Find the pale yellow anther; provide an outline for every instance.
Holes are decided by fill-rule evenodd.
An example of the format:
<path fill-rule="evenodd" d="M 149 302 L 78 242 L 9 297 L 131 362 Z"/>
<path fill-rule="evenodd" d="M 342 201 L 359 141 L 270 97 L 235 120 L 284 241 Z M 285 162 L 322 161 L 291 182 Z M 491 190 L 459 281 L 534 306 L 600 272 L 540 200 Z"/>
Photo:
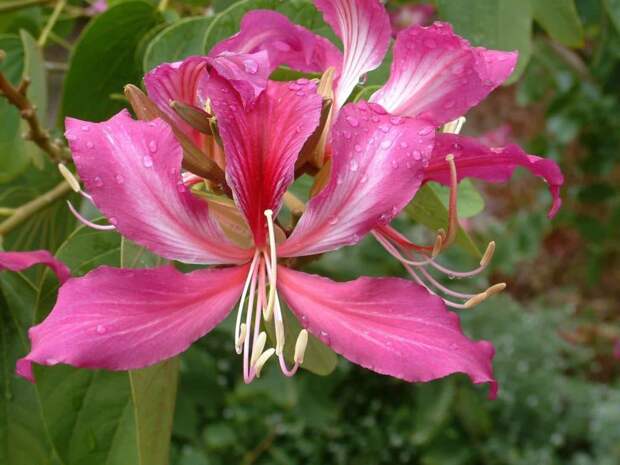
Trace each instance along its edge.
<path fill-rule="evenodd" d="M 486 293 L 488 297 L 495 295 L 503 291 L 506 287 L 506 283 L 501 282 L 503 283 L 498 283 L 488 288 L 485 292 Z"/>
<path fill-rule="evenodd" d="M 265 332 L 261 332 L 256 339 L 253 344 L 251 357 L 250 362 L 250 366 L 254 366 L 254 365 L 262 353 L 266 342 L 267 336 Z"/>
<path fill-rule="evenodd" d="M 456 119 L 445 124 L 442 129 L 442 132 L 447 133 L 455 134 L 459 134 L 461 132 L 462 128 L 466 121 L 466 117 L 460 117 Z"/>
<path fill-rule="evenodd" d="M 275 349 L 271 348 L 262 353 L 262 354 L 258 359 L 253 367 L 255 371 L 257 379 L 258 377 L 259 379 L 261 372 L 262 368 L 269 359 L 275 352 Z"/>
<path fill-rule="evenodd" d="M 275 351 L 278 356 L 282 354 L 283 352 L 285 340 L 284 329 L 283 321 L 276 317 L 274 323 L 275 323 L 276 341 L 276 346 Z"/>
<path fill-rule="evenodd" d="M 329 67 L 322 75 L 319 82 L 317 89 L 317 94 L 326 99 L 334 99 L 333 85 L 335 69 L 334 67 Z"/>
<path fill-rule="evenodd" d="M 445 157 L 445 161 L 449 162 L 447 163 L 454 162 L 454 156 L 453 154 L 449 154 Z"/>
<path fill-rule="evenodd" d="M 235 347 L 237 354 L 241 354 L 242 350 L 242 347 L 245 341 L 245 339 L 247 335 L 247 327 L 245 323 L 241 323 L 239 336 L 236 341 L 235 343 Z"/>
<path fill-rule="evenodd" d="M 303 363 L 305 352 L 307 346 L 308 340 L 308 333 L 306 329 L 302 329 L 297 338 L 295 346 L 294 359 L 295 363 L 300 365 Z"/>
<path fill-rule="evenodd" d="M 474 296 L 468 300 L 464 303 L 464 307 L 468 309 L 473 307 L 479 304 L 488 298 L 488 295 L 486 291 L 485 291 Z"/>
<path fill-rule="evenodd" d="M 488 245 L 486 250 L 481 260 L 480 261 L 480 266 L 486 267 L 488 264 L 491 260 L 493 256 L 495 251 L 496 245 L 494 241 L 491 241 Z"/>
<path fill-rule="evenodd" d="M 58 167 L 59 171 L 63 177 L 74 191 L 78 194 L 81 190 L 81 187 L 77 179 L 73 173 L 63 164 L 59 162 Z"/>
<path fill-rule="evenodd" d="M 444 240 L 445 234 L 442 234 L 442 230 L 440 230 L 437 235 L 436 238 L 431 255 L 433 259 L 434 258 L 438 256 L 442 249 L 443 242 Z"/>

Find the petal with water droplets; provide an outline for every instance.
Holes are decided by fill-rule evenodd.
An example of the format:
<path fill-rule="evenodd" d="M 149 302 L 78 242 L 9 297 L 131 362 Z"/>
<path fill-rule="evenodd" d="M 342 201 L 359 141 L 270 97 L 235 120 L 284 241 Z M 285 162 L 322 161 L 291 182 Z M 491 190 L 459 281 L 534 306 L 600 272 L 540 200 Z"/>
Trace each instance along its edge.
<path fill-rule="evenodd" d="M 472 341 L 462 333 L 458 316 L 448 311 L 440 298 L 431 294 L 424 288 L 408 280 L 396 278 L 376 278 L 362 277 L 353 281 L 338 283 L 322 277 L 296 271 L 280 266 L 278 270 L 278 288 L 282 296 L 303 326 L 337 352 L 352 362 L 379 373 L 392 376 L 412 382 L 425 382 L 444 377 L 454 373 L 466 373 L 474 383 L 490 383 L 492 397 L 496 395 L 497 387 L 492 370 L 493 346 L 487 341 Z"/>
<path fill-rule="evenodd" d="M 171 266 L 151 269 L 120 269 L 101 267 L 80 278 L 73 278 L 60 288 L 57 303 L 47 318 L 40 324 L 28 330 L 32 346 L 29 354 L 18 362 L 17 373 L 33 382 L 32 363 L 44 365 L 67 364 L 77 367 L 116 370 L 126 370 L 142 368 L 174 356 L 188 348 L 190 344 L 211 330 L 226 317 L 239 297 L 248 270 L 247 266 L 203 270 L 182 274 Z"/>

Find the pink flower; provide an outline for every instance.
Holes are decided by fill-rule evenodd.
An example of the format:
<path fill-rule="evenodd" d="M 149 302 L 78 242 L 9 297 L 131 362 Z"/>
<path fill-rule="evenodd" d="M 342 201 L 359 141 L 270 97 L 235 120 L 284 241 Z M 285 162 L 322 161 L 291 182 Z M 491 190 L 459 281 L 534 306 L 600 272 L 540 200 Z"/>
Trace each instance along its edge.
<path fill-rule="evenodd" d="M 478 140 L 457 135 L 464 120 L 460 118 L 506 80 L 515 68 L 518 53 L 492 50 L 471 46 L 468 41 L 455 34 L 449 24 L 437 22 L 428 27 L 413 25 L 398 33 L 393 48 L 393 58 L 389 80 L 369 98 L 393 116 L 393 121 L 403 121 L 412 118 L 428 121 L 435 130 L 444 127 L 444 133 L 438 133 L 431 157 L 425 159 L 413 145 L 409 148 L 412 159 L 422 163 L 424 169 L 411 175 L 412 182 L 419 183 L 415 176 L 422 176 L 421 182 L 435 181 L 452 187 L 448 231 L 439 231 L 434 246 L 417 246 L 385 223 L 373 229 L 373 234 L 389 253 L 402 262 L 416 281 L 446 296 L 445 303 L 455 308 L 468 308 L 502 289 L 505 285 L 499 284 L 477 294 L 466 294 L 448 289 L 436 280 L 429 271 L 433 270 L 455 277 L 468 277 L 480 273 L 490 261 L 495 245 L 491 242 L 478 268 L 467 272 L 452 271 L 436 262 L 434 256 L 453 242 L 458 230 L 456 184 L 466 176 L 492 182 L 506 182 L 517 167 L 523 167 L 544 180 L 548 184 L 553 200 L 548 216 L 553 217 L 561 205 L 560 193 L 563 177 L 556 163 L 534 155 L 527 154 L 516 145 L 489 148 Z M 341 58 L 321 39 L 302 41 L 312 34 L 275 12 L 250 12 L 245 16 L 238 34 L 219 43 L 214 49 L 217 53 L 240 51 L 251 53 L 274 49 L 275 44 L 307 43 L 307 47 L 289 47 L 286 56 L 269 54 L 269 68 L 273 69 L 282 64 L 294 67 L 294 63 L 307 57 L 330 56 L 329 60 L 313 60 L 312 70 L 325 70 L 329 65 L 335 69 L 333 116 L 337 114 L 366 73 L 378 67 L 384 58 L 390 42 L 390 17 L 378 0 L 314 0 L 315 4 L 344 45 Z M 339 134 L 331 134 L 333 141 Z M 325 130 L 331 131 L 328 123 Z"/>
<path fill-rule="evenodd" d="M 322 103 L 314 82 L 302 79 L 292 83 L 267 82 L 264 91 L 248 100 L 243 86 L 210 67 L 204 85 L 223 145 L 227 185 L 235 202 L 200 199 L 187 186 L 195 182 L 194 176 L 181 176 L 182 150 L 169 125 L 159 118 L 149 122 L 134 121 L 125 110 L 104 123 L 91 123 L 68 118 L 66 135 L 80 176 L 92 200 L 119 233 L 163 257 L 182 262 L 217 266 L 184 274 L 169 266 L 152 269 L 116 269 L 103 266 L 82 277 L 69 279 L 60 289 L 56 305 L 46 320 L 29 331 L 33 349 L 18 365 L 18 373 L 32 380 L 31 362 L 48 365 L 63 363 L 79 367 L 124 370 L 141 368 L 180 353 L 224 319 L 239 300 L 234 341 L 236 352 L 243 353 L 245 382 L 251 381 L 275 352 L 284 375 L 293 375 L 302 362 L 309 332 L 353 362 L 375 371 L 410 381 L 427 381 L 458 372 L 466 373 L 476 383 L 490 382 L 495 392 L 491 363 L 494 348 L 487 341 L 473 342 L 461 333 L 457 315 L 446 311 L 443 301 L 411 281 L 397 278 L 361 278 L 343 284 L 278 265 L 278 257 L 296 257 L 325 252 L 357 242 L 379 224 L 387 222 L 409 202 L 422 181 L 421 168 L 432 156 L 434 133 L 430 124 L 418 119 L 395 120 L 378 105 L 365 103 L 345 105 L 334 122 L 331 141 L 332 161 L 330 181 L 310 201 L 296 228 L 288 236 L 276 221 L 286 191 L 294 179 L 295 162 L 303 145 L 319 124 Z M 289 366 L 282 353 L 285 337 L 280 299 L 285 301 L 305 329 L 298 335 L 293 366 Z M 275 320 L 276 346 L 269 349 L 260 323 Z M 418 162 L 409 157 L 413 147 L 421 153 Z M 191 59 L 170 69 L 180 70 L 197 60 Z"/>
<path fill-rule="evenodd" d="M 108 8 L 108 0 L 96 0 L 90 4 L 84 11 L 87 16 L 95 16 L 106 11 Z"/>
<path fill-rule="evenodd" d="M 70 276 L 70 271 L 64 264 L 53 257 L 48 251 L 42 250 L 37 251 L 21 252 L 0 252 L 0 271 L 7 270 L 15 272 L 19 272 L 36 265 L 41 264 L 50 268 L 56 275 L 60 283 L 64 283 Z"/>

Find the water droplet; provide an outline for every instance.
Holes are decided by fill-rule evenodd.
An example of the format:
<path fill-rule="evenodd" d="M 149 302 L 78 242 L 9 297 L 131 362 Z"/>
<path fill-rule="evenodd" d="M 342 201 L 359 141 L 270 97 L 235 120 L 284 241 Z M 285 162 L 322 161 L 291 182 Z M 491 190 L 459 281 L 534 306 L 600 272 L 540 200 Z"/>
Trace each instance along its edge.
<path fill-rule="evenodd" d="M 414 159 L 416 160 L 420 160 L 421 158 L 421 152 L 418 150 L 414 150 L 412 153 Z"/>
<path fill-rule="evenodd" d="M 367 79 L 367 74 L 363 74 L 360 78 L 358 82 L 358 85 L 364 85 L 366 83 Z"/>
<path fill-rule="evenodd" d="M 401 141 L 403 142 L 399 142 L 401 143 L 399 144 L 401 148 L 406 149 L 408 146 L 407 142 Z"/>
<path fill-rule="evenodd" d="M 354 127 L 358 127 L 359 125 L 359 120 L 356 118 L 350 115 L 349 115 L 345 117 L 350 126 Z"/>
<path fill-rule="evenodd" d="M 327 344 L 329 344 L 330 339 L 329 338 L 329 334 L 325 331 L 321 330 L 319 334 L 320 334 L 320 338 Z"/>
<path fill-rule="evenodd" d="M 357 171 L 359 167 L 358 164 L 359 163 L 355 160 L 352 160 L 350 163 L 350 170 L 353 172 Z"/>
<path fill-rule="evenodd" d="M 303 91 L 305 90 L 300 90 L 296 92 L 296 95 L 299 96 L 304 96 L 307 94 Z"/>
<path fill-rule="evenodd" d="M 309 80 L 306 78 L 300 78 L 295 81 L 299 84 L 305 85 L 309 83 Z"/>
<path fill-rule="evenodd" d="M 333 216 L 328 219 L 328 224 L 330 225 L 334 225 L 338 222 L 338 218 L 335 216 Z"/>
<path fill-rule="evenodd" d="M 109 220 L 110 223 L 115 226 L 118 224 L 118 221 L 116 217 L 110 217 Z"/>
<path fill-rule="evenodd" d="M 97 187 L 102 187 L 104 184 L 102 179 L 98 176 L 96 178 L 95 176 L 94 182 Z"/>
<path fill-rule="evenodd" d="M 397 160 L 392 160 L 391 163 L 393 169 L 398 169 L 399 165 Z"/>
<path fill-rule="evenodd" d="M 362 183 L 362 184 L 366 182 L 368 178 L 368 176 L 367 175 L 363 175 L 361 179 L 360 177 L 360 183 Z"/>
<path fill-rule="evenodd" d="M 392 140 L 386 139 L 381 142 L 380 147 L 383 149 L 389 149 L 392 145 Z"/>
<path fill-rule="evenodd" d="M 451 99 L 447 101 L 443 105 L 445 109 L 450 109 L 454 107 L 456 103 L 455 100 Z"/>
<path fill-rule="evenodd" d="M 143 158 L 143 163 L 144 167 L 149 168 L 153 166 L 153 160 L 150 156 L 146 155 Z"/>
<path fill-rule="evenodd" d="M 182 193 L 186 191 L 187 190 L 186 187 L 183 182 L 179 182 L 177 185 L 177 191 L 180 193 Z"/>
<path fill-rule="evenodd" d="M 251 74 L 255 74 L 258 70 L 258 65 L 256 61 L 252 59 L 247 59 L 243 61 L 244 68 L 247 73 Z"/>
<path fill-rule="evenodd" d="M 93 142 L 89 141 L 87 141 L 86 144 L 87 148 L 92 149 L 94 146 Z"/>
<path fill-rule="evenodd" d="M 399 125 L 403 122 L 403 118 L 398 116 L 394 116 L 390 118 L 390 122 L 394 125 Z"/>
<path fill-rule="evenodd" d="M 362 149 L 361 145 L 357 144 L 354 146 L 354 150 L 357 152 L 361 152 L 362 150 Z"/>
<path fill-rule="evenodd" d="M 68 130 L 65 135 L 66 139 L 70 141 L 74 141 L 77 140 L 77 137 L 70 132 Z"/>
<path fill-rule="evenodd" d="M 336 181 L 338 185 L 341 185 L 343 182 L 343 177 L 340 175 L 338 176 Z"/>
<path fill-rule="evenodd" d="M 371 118 L 373 122 L 379 122 L 380 120 L 381 119 L 377 116 L 374 116 Z"/>
<path fill-rule="evenodd" d="M 425 136 L 431 133 L 433 129 L 432 128 L 431 126 L 425 126 L 418 131 L 418 134 L 421 136 Z"/>
<path fill-rule="evenodd" d="M 360 238 L 361 237 L 357 234 L 353 234 L 351 237 L 350 242 L 350 244 L 354 244 L 358 242 L 359 242 Z"/>
<path fill-rule="evenodd" d="M 45 362 L 46 365 L 55 365 L 59 363 L 60 362 L 56 359 L 52 358 L 47 358 Z"/>
<path fill-rule="evenodd" d="M 123 184 L 124 180 L 124 178 L 123 176 L 119 174 L 120 175 L 116 175 L 115 179 L 118 184 Z"/>
<path fill-rule="evenodd" d="M 384 124 L 383 124 L 379 126 L 379 128 L 382 132 L 387 133 L 390 131 L 390 127 L 388 125 Z"/>
<path fill-rule="evenodd" d="M 157 142 L 153 140 L 148 143 L 149 152 L 154 153 L 157 151 Z"/>
<path fill-rule="evenodd" d="M 297 84 L 295 82 L 291 82 L 288 86 L 289 89 L 291 90 L 295 90 L 295 91 L 300 89 L 301 87 Z"/>
<path fill-rule="evenodd" d="M 88 132 L 90 128 L 88 127 L 90 126 L 84 125 L 82 127 L 81 125 L 81 130 L 85 132 Z"/>
<path fill-rule="evenodd" d="M 106 332 L 106 328 L 102 325 L 98 325 L 96 328 L 96 332 L 99 334 L 104 334 Z"/>
<path fill-rule="evenodd" d="M 343 131 L 343 135 L 345 139 L 350 140 L 352 136 L 350 132 L 348 131 Z"/>

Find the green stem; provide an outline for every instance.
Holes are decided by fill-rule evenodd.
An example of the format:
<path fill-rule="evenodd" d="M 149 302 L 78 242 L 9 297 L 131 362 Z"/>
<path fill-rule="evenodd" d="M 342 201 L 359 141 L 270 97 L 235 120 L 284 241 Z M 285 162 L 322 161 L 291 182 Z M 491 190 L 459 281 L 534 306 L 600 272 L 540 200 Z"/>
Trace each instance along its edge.
<path fill-rule="evenodd" d="M 0 13 L 9 12 L 42 4 L 49 3 L 54 0 L 15 0 L 13 1 L 0 2 Z"/>
<path fill-rule="evenodd" d="M 4 236 L 15 228 L 20 224 L 42 209 L 48 206 L 71 191 L 71 188 L 66 181 L 63 181 L 51 190 L 23 205 L 15 209 L 12 215 L 0 224 L 0 237 Z"/>
<path fill-rule="evenodd" d="M 158 10 L 161 12 L 165 11 L 168 5 L 169 0 L 160 0 L 158 7 Z"/>
<path fill-rule="evenodd" d="M 66 0 L 58 0 L 55 6 L 53 11 L 48 20 L 37 42 L 40 48 L 45 46 L 47 39 L 59 16 L 66 4 Z"/>

